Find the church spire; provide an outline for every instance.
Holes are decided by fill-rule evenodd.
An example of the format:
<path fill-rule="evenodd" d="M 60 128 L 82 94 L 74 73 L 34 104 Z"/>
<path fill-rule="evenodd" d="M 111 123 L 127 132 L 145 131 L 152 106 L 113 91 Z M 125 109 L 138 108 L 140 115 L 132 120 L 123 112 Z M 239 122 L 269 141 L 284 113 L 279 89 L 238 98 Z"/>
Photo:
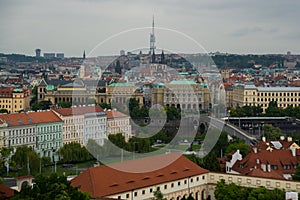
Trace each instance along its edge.
<path fill-rule="evenodd" d="M 86 57 L 85 51 L 84 49 L 83 55 L 83 59 L 87 58 Z"/>

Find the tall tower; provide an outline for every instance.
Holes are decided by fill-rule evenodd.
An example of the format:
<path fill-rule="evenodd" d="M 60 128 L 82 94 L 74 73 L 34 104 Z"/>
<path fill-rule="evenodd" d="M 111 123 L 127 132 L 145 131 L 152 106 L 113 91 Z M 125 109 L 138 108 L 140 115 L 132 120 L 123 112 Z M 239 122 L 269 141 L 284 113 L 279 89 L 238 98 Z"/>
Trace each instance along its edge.
<path fill-rule="evenodd" d="M 40 58 L 41 53 L 41 49 L 37 49 L 35 50 L 36 54 L 36 58 Z"/>
<path fill-rule="evenodd" d="M 86 57 L 86 54 L 84 49 L 83 55 L 83 59 L 87 58 Z"/>
<path fill-rule="evenodd" d="M 155 47 L 156 49 L 155 45 L 155 41 L 154 26 L 154 17 L 153 15 L 152 29 L 152 33 L 150 33 L 150 54 L 152 54 L 152 63 L 156 62 L 155 61 Z"/>

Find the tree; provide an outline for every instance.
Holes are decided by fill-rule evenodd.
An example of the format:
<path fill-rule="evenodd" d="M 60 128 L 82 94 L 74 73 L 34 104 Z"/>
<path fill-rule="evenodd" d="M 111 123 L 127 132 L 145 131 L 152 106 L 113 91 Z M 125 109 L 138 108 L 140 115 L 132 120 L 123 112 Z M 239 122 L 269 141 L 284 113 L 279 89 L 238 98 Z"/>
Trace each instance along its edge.
<path fill-rule="evenodd" d="M 62 108 L 70 108 L 72 106 L 72 102 L 58 102 L 58 106 Z"/>
<path fill-rule="evenodd" d="M 228 147 L 226 149 L 226 155 L 234 151 L 239 150 L 240 150 L 240 152 L 244 158 L 247 154 L 248 154 L 250 149 L 249 145 L 244 142 L 239 142 L 237 143 L 230 143 Z"/>
<path fill-rule="evenodd" d="M 9 113 L 7 109 L 0 109 L 0 113 Z"/>
<path fill-rule="evenodd" d="M 276 101 L 272 101 L 268 103 L 270 104 L 269 105 L 267 109 L 266 110 L 266 116 L 271 117 L 278 117 L 282 116 L 282 109 L 278 107 L 277 103 Z"/>
<path fill-rule="evenodd" d="M 280 138 L 281 135 L 283 135 L 281 132 L 280 128 L 272 126 L 271 124 L 264 124 L 263 128 L 264 130 L 264 135 L 270 140 L 275 140 L 279 138 Z"/>
<path fill-rule="evenodd" d="M 242 187 L 235 184 L 234 183 L 226 184 L 224 179 L 218 181 L 216 188 L 214 192 L 216 200 L 226 200 L 235 199 L 242 200 L 246 199 L 251 200 L 257 200 L 255 199 L 261 200 L 284 199 L 285 197 L 285 192 L 286 191 L 275 188 L 274 190 L 267 190 L 265 187 L 251 188 Z"/>
<path fill-rule="evenodd" d="M 40 164 L 40 158 L 38 154 L 30 147 L 23 145 L 24 146 L 17 147 L 16 150 L 15 154 L 12 156 L 12 160 L 21 171 L 21 173 L 26 174 L 28 173 L 26 172 L 30 172 L 30 174 L 35 174 L 39 172 Z"/>
<path fill-rule="evenodd" d="M 72 143 L 66 144 L 58 150 L 57 154 L 62 157 L 62 159 L 61 161 L 65 163 L 74 163 L 87 161 L 93 159 L 93 158 L 85 147 L 82 147 L 79 143 L 75 142 L 70 142 Z"/>
<path fill-rule="evenodd" d="M 211 151 L 209 154 L 204 157 L 203 162 L 203 168 L 207 169 L 211 171 L 217 172 L 221 172 L 221 169 L 219 161 L 217 158 L 217 156 L 215 152 L 216 151 Z"/>
<path fill-rule="evenodd" d="M 35 182 L 35 183 L 32 188 L 26 185 L 22 186 L 22 187 L 21 191 L 12 198 L 12 200 L 23 199 L 36 199 L 51 200 L 55 199 L 82 200 L 89 200 L 90 198 L 89 194 L 79 191 L 78 188 L 72 187 L 70 182 L 69 182 L 65 176 L 60 176 L 54 173 L 55 174 L 50 174 L 49 176 L 43 175 L 39 175 L 34 178 Z"/>
<path fill-rule="evenodd" d="M 115 134 L 110 134 L 108 137 L 109 140 L 114 144 L 119 147 L 123 149 L 128 149 L 128 144 L 126 143 L 124 135 L 122 133 L 119 133 Z"/>
<path fill-rule="evenodd" d="M 111 105 L 106 103 L 99 103 L 99 106 L 104 109 L 111 109 Z"/>
<path fill-rule="evenodd" d="M 153 192 L 154 198 L 151 199 L 153 200 L 165 200 L 167 199 L 162 196 L 164 196 L 162 192 L 157 188 L 157 190 Z"/>

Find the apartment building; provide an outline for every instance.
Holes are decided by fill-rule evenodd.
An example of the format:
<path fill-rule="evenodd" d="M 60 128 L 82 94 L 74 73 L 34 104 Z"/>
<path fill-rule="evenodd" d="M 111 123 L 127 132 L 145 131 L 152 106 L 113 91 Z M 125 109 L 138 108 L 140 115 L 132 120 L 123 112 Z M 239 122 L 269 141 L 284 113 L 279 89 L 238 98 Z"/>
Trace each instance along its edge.
<path fill-rule="evenodd" d="M 0 109 L 5 109 L 10 113 L 12 113 L 25 110 L 25 111 L 30 109 L 30 91 L 29 89 L 21 88 L 5 87 L 1 87 L 0 90 Z"/>
<path fill-rule="evenodd" d="M 76 142 L 82 145 L 84 145 L 84 134 L 86 126 L 91 125 L 89 124 L 85 124 L 86 118 L 85 120 L 85 115 L 88 114 L 94 114 L 103 112 L 103 109 L 99 106 L 91 105 L 87 105 L 89 106 L 74 106 L 70 108 L 54 108 L 53 111 L 61 118 L 63 122 L 62 129 L 63 144 L 68 144 L 72 142 Z M 102 124 L 98 124 L 103 127 L 103 122 L 107 120 L 106 119 L 102 119 Z"/>
<path fill-rule="evenodd" d="M 57 150 L 62 146 L 62 121 L 54 112 L 50 111 L 41 111 L 37 112 L 27 112 L 8 114 L 1 114 L 0 117 L 0 147 L 16 147 L 26 145 L 31 147 L 38 153 L 42 156 L 47 156 L 52 157 Z"/>
<path fill-rule="evenodd" d="M 125 138 L 126 142 L 127 141 L 132 137 L 132 132 L 131 128 L 130 117 L 127 115 L 121 112 L 114 109 L 113 110 L 109 109 L 110 110 L 106 110 L 105 112 L 107 116 L 107 135 L 112 134 L 122 133 Z"/>

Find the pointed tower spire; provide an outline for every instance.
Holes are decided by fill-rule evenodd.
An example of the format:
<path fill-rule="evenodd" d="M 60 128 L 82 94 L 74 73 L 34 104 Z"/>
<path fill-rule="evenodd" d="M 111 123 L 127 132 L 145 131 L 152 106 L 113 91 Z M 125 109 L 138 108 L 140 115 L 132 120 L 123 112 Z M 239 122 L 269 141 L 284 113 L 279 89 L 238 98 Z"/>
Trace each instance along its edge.
<path fill-rule="evenodd" d="M 152 29 L 152 33 L 150 33 L 150 54 L 152 54 L 152 61 L 150 62 L 154 63 L 155 61 L 155 47 L 156 49 L 155 45 L 155 41 L 154 26 L 154 17 L 153 15 Z"/>
<path fill-rule="evenodd" d="M 83 59 L 87 58 L 86 57 L 85 51 L 84 49 L 83 55 Z"/>

